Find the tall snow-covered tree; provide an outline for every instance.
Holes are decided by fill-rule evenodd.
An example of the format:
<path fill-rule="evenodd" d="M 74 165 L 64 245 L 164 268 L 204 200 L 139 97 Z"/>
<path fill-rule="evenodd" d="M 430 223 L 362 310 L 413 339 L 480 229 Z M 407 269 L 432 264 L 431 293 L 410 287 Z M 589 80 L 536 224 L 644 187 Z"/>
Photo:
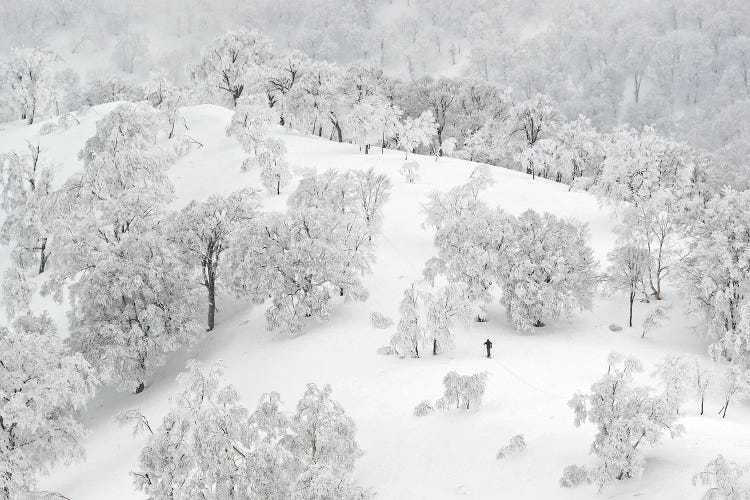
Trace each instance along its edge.
<path fill-rule="evenodd" d="M 238 100 L 246 89 L 253 91 L 259 90 L 267 77 L 268 65 L 272 58 L 272 52 L 270 42 L 259 33 L 242 28 L 225 34 L 213 40 L 202 50 L 201 59 L 198 63 L 188 68 L 189 76 L 194 83 L 214 95 L 223 95 L 231 98 L 232 104 L 236 105 Z"/>
<path fill-rule="evenodd" d="M 634 302 L 639 291 L 643 289 L 648 259 L 648 254 L 646 250 L 640 247 L 630 244 L 618 246 L 608 255 L 612 265 L 608 268 L 606 275 L 608 288 L 614 291 L 621 291 L 628 294 L 629 306 L 629 316 L 628 324 L 632 328 L 633 308 Z"/>
<path fill-rule="evenodd" d="M 408 159 L 409 152 L 413 152 L 420 147 L 431 145 L 437 132 L 437 126 L 432 115 L 432 111 L 426 110 L 416 118 L 408 117 L 405 120 L 398 128 L 397 142 L 401 150 L 405 151 L 405 158 Z"/>
<path fill-rule="evenodd" d="M 426 318 L 425 322 L 427 341 L 432 343 L 432 351 L 433 355 L 447 352 L 453 349 L 455 344 L 451 330 L 455 321 L 466 318 L 469 312 L 469 304 L 466 298 L 466 294 L 459 284 L 449 284 L 425 296 L 427 304 Z"/>
<path fill-rule="evenodd" d="M 404 356 L 419 357 L 421 347 L 422 349 L 426 341 L 425 327 L 420 317 L 420 302 L 421 292 L 413 285 L 404 291 L 403 297 L 399 307 L 400 317 L 397 327 L 397 330 L 392 337 L 390 343 L 396 353 L 400 356 Z"/>
<path fill-rule="evenodd" d="M 268 107 L 261 95 L 255 94 L 247 94 L 237 100 L 232 118 L 226 130 L 227 135 L 235 137 L 241 145 L 244 151 L 252 156 L 243 162 L 242 169 L 247 170 L 257 164 L 261 153 L 280 158 L 284 153 L 283 144 L 268 136 L 269 128 L 278 118 L 274 110 Z"/>
<path fill-rule="evenodd" d="M 529 331 L 578 310 L 590 308 L 597 279 L 593 254 L 587 243 L 587 228 L 579 223 L 558 218 L 548 213 L 541 215 L 530 209 L 518 216 L 514 224 L 512 249 L 509 263 L 501 273 L 502 302 L 506 305 L 509 318 L 514 327 L 522 331 Z"/>
<path fill-rule="evenodd" d="M 513 106 L 511 113 L 510 130 L 510 135 L 517 134 L 522 136 L 528 146 L 533 147 L 537 141 L 553 130 L 561 120 L 559 112 L 553 105 L 550 97 L 543 94 L 537 94 L 533 98 L 519 102 Z"/>
<path fill-rule="evenodd" d="M 684 430 L 682 425 L 677 423 L 678 416 L 673 407 L 664 397 L 651 395 L 648 387 L 632 386 L 635 373 L 642 372 L 642 365 L 637 359 L 612 353 L 608 357 L 609 368 L 606 375 L 591 386 L 590 394 L 576 393 L 568 403 L 575 413 L 575 425 L 580 426 L 588 421 L 596 425 L 598 430 L 590 451 L 598 457 L 599 463 L 593 468 L 573 466 L 567 468 L 561 484 L 565 486 L 574 486 L 577 480 L 597 483 L 601 487 L 613 481 L 640 476 L 645 468 L 645 459 L 641 451 L 645 446 L 658 444 L 663 434 L 667 431 L 672 438 L 680 436 Z"/>
<path fill-rule="evenodd" d="M 19 317 L 10 328 L 0 327 L 0 431 L 0 497 L 5 499 L 30 498 L 37 494 L 36 485 L 38 475 L 48 473 L 51 466 L 60 463 L 70 463 L 83 458 L 84 452 L 83 446 L 84 428 L 78 420 L 78 412 L 93 394 L 98 383 L 90 366 L 79 353 L 73 354 L 66 350 L 62 339 L 58 336 L 52 320 L 45 313 L 37 316 L 30 314 Z"/>
<path fill-rule="evenodd" d="M 11 266 L 6 269 L 2 277 L 2 294 L 1 298 L 6 315 L 9 320 L 14 318 L 18 314 L 29 310 L 33 289 L 23 269 L 16 266 Z"/>
<path fill-rule="evenodd" d="M 0 205 L 7 215 L 0 229 L 0 242 L 6 244 L 15 243 L 12 253 L 17 263 L 22 267 L 28 267 L 36 259 L 38 272 L 43 273 L 50 255 L 51 224 L 54 217 L 54 207 L 51 201 L 52 195 L 52 168 L 42 155 L 40 145 L 28 142 L 28 153 L 12 152 L 0 155 L 0 177 L 2 184 L 0 195 Z"/>
<path fill-rule="evenodd" d="M 286 149 L 282 142 L 272 138 L 268 138 L 258 148 L 256 154 L 256 161 L 260 167 L 260 173 L 261 183 L 271 194 L 280 195 L 282 187 L 286 187 L 291 181 L 292 175 L 288 163 L 284 157 Z"/>
<path fill-rule="evenodd" d="M 227 196 L 213 195 L 203 202 L 192 201 L 173 218 L 173 236 L 170 237 L 183 252 L 191 267 L 199 271 L 201 284 L 206 288 L 208 298 L 207 331 L 213 330 L 215 325 L 217 283 L 223 274 L 222 269 L 225 264 L 222 257 L 225 251 L 241 237 L 246 227 L 254 223 L 258 217 L 258 205 L 256 192 L 250 189 L 242 189 Z"/>
<path fill-rule="evenodd" d="M 688 227 L 688 234 L 690 251 L 680 265 L 680 278 L 690 309 L 704 321 L 707 335 L 719 340 L 728 340 L 718 349 L 718 354 L 726 356 L 737 344 L 732 337 L 739 332 L 743 305 L 746 300 L 746 291 L 750 281 L 750 268 L 747 264 L 750 254 L 750 214 L 748 208 L 750 201 L 750 192 L 739 192 L 728 188 L 710 200 Z"/>
<path fill-rule="evenodd" d="M 0 71 L 0 78 L 4 79 L 10 91 L 10 99 L 12 104 L 19 111 L 21 118 L 25 119 L 28 124 L 33 124 L 38 114 L 44 112 L 50 103 L 51 89 L 54 84 L 54 64 L 60 60 L 58 55 L 49 48 L 20 48 L 14 50 L 12 57 L 5 62 L 4 66 Z"/>
<path fill-rule="evenodd" d="M 190 270 L 179 257 L 178 249 L 169 243 L 167 231 L 161 221 L 166 205 L 172 198 L 172 186 L 165 172 L 169 165 L 159 143 L 164 131 L 158 113 L 147 103 L 124 103 L 97 122 L 97 133 L 88 140 L 80 155 L 84 162 L 83 175 L 69 180 L 61 190 L 57 203 L 63 207 L 59 212 L 69 211 L 69 217 L 58 220 L 59 248 L 56 262 L 58 266 L 47 287 L 59 294 L 60 288 L 75 277 L 76 281 L 69 287 L 72 309 L 68 312 L 71 333 L 70 341 L 102 374 L 111 378 L 123 389 L 142 391 L 151 372 L 165 362 L 166 354 L 194 340 L 200 329 L 195 317 L 198 301 L 198 291 L 191 279 Z"/>
<path fill-rule="evenodd" d="M 312 317 L 327 319 L 330 313 L 331 301 L 334 296 L 342 296 L 346 300 L 363 300 L 368 295 L 361 281 L 361 275 L 368 272 L 374 257 L 371 240 L 377 227 L 368 224 L 364 206 L 360 201 L 354 175 L 330 170 L 321 174 L 310 173 L 301 180 L 295 192 L 290 195 L 287 214 L 267 214 L 259 223 L 256 231 L 230 252 L 232 273 L 228 280 L 236 294 L 259 302 L 270 296 L 273 301 L 266 314 L 268 330 L 273 330 L 280 327 L 292 334 L 298 334 L 303 328 L 303 318 Z M 376 211 L 369 214 L 370 220 L 377 220 L 381 215 Z"/>

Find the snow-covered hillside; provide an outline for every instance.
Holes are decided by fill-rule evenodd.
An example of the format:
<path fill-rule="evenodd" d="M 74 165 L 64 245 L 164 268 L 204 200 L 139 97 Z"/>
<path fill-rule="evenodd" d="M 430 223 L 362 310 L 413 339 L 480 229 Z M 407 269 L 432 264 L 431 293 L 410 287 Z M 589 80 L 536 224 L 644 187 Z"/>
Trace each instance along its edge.
<path fill-rule="evenodd" d="M 403 152 L 374 149 L 366 156 L 355 146 L 301 135 L 277 127 L 272 134 L 286 143 L 288 160 L 294 168 L 375 169 L 392 177 L 392 195 L 385 207 L 382 233 L 376 241 L 377 263 L 363 281 L 370 294 L 368 301 L 336 304 L 329 322 L 310 322 L 301 337 L 278 337 L 266 332 L 262 308 L 221 296 L 216 328 L 193 348 L 173 355 L 142 394 L 122 394 L 105 385 L 81 418 L 88 431 L 85 463 L 56 467 L 41 485 L 75 500 L 143 498 L 134 488 L 128 472 L 135 469 L 145 438 L 116 423 L 113 416 L 127 408 L 139 408 L 153 422 L 160 422 L 178 388 L 175 378 L 191 357 L 206 363 L 223 360 L 227 381 L 236 386 L 245 405 L 252 408 L 263 392 L 279 391 L 288 409 L 300 398 L 307 382 L 332 385 L 335 397 L 357 424 L 357 441 L 366 454 L 356 463 L 355 478 L 384 499 L 607 498 L 700 498 L 704 490 L 691 485 L 691 477 L 720 452 L 742 460 L 750 446 L 750 408 L 732 407 L 725 420 L 715 413 L 722 403 L 709 399 L 706 414 L 699 417 L 696 404 L 686 403 L 682 417 L 686 435 L 646 450 L 648 466 L 642 478 L 619 482 L 598 493 L 595 485 L 563 490 L 558 482 L 565 465 L 594 463 L 589 451 L 595 429 L 591 424 L 576 428 L 567 402 L 576 390 L 584 391 L 607 370 L 607 353 L 616 351 L 638 357 L 646 365 L 644 381 L 663 356 L 685 352 L 706 357 L 706 342 L 693 331 L 676 290 L 665 294 L 671 320 L 644 340 L 638 327 L 612 332 L 610 323 L 627 324 L 627 298 L 623 295 L 597 296 L 593 310 L 537 330 L 531 335 L 518 333 L 508 325 L 502 305 L 492 305 L 488 322 L 463 325 L 456 332 L 456 349 L 448 354 L 412 359 L 378 355 L 375 350 L 388 343 L 392 330 L 373 329 L 369 317 L 374 310 L 396 319 L 403 290 L 421 277 L 425 261 L 434 255 L 431 231 L 423 229 L 422 205 L 431 191 L 443 191 L 467 181 L 476 164 L 455 159 L 413 155 L 420 164 L 420 181 L 409 185 L 397 172 L 404 161 Z M 182 109 L 188 134 L 201 144 L 171 166 L 170 176 L 177 190 L 176 206 L 217 193 L 227 194 L 243 187 L 260 187 L 258 170 L 240 171 L 245 155 L 236 140 L 224 133 L 233 112 L 210 104 Z M 616 220 L 590 194 L 568 190 L 568 186 L 493 167 L 494 184 L 482 193 L 482 199 L 515 215 L 529 208 L 583 221 L 590 228 L 590 244 L 602 268 L 614 244 Z M 57 183 L 81 168 L 78 152 L 95 130 L 96 121 L 116 104 L 93 107 L 84 115 L 76 114 L 81 125 L 39 136 L 43 123 L 28 126 L 21 122 L 0 125 L 0 152 L 24 147 L 26 139 L 38 140 L 45 154 L 58 162 Z M 487 370 L 489 377 L 483 405 L 474 411 L 437 413 L 420 419 L 413 415 L 414 406 L 424 399 L 436 399 L 442 392 L 442 377 L 451 370 L 466 374 Z M 494 459 L 498 449 L 517 433 L 525 434 L 527 449 L 523 454 L 500 461 Z M 66 334 L 65 307 L 36 296 L 35 309 L 48 309 Z M 284 210 L 287 197 L 264 194 L 260 195 L 266 210 Z M 639 326 L 653 304 L 636 304 L 635 324 Z M 494 343 L 493 358 L 486 360 L 482 343 L 488 338 Z M 3 249 L 3 269 L 9 261 Z"/>

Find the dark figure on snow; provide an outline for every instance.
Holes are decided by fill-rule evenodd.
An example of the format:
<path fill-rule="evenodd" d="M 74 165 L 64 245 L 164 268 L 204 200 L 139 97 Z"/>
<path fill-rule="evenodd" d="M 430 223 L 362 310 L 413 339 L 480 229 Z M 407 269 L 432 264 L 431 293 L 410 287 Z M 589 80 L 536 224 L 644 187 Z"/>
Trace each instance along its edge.
<path fill-rule="evenodd" d="M 491 357 L 492 342 L 488 339 L 483 344 L 486 348 L 486 357 L 489 358 Z"/>

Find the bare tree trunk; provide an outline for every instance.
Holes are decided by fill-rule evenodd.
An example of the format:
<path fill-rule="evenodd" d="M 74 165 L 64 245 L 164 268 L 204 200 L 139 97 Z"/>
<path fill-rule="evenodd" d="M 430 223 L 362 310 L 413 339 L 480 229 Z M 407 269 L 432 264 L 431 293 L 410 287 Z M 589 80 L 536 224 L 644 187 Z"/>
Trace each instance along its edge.
<path fill-rule="evenodd" d="M 48 257 L 46 250 L 47 238 L 42 238 L 40 242 L 40 248 L 39 246 L 40 254 L 39 274 L 42 274 L 45 270 L 46 264 Z"/>
<path fill-rule="evenodd" d="M 635 296 L 635 292 L 631 290 L 630 294 L 629 303 L 629 327 L 631 327 L 632 329 L 633 323 L 633 307 Z"/>
<path fill-rule="evenodd" d="M 207 327 L 207 331 L 212 331 L 215 326 L 215 313 L 216 309 L 215 292 L 215 280 L 213 276 L 207 284 L 208 298 L 208 304 Z"/>

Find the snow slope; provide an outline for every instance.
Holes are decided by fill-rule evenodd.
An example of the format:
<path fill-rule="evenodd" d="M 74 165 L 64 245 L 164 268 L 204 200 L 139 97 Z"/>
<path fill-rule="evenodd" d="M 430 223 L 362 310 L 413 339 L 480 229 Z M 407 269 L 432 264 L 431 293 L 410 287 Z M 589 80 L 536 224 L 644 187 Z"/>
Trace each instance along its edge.
<path fill-rule="evenodd" d="M 305 333 L 297 338 L 275 337 L 264 330 L 263 310 L 225 296 L 220 299 L 216 330 L 188 352 L 175 353 L 141 395 L 121 394 L 105 386 L 82 417 L 89 431 L 86 463 L 58 467 L 41 485 L 75 500 L 143 498 L 132 486 L 128 472 L 135 468 L 145 436 L 133 437 L 130 429 L 118 427 L 112 418 L 123 409 L 138 407 L 155 424 L 168 411 L 169 397 L 179 389 L 174 379 L 191 357 L 206 363 L 223 360 L 227 381 L 235 385 L 247 406 L 253 409 L 261 393 L 278 390 L 287 405 L 293 405 L 309 382 L 333 384 L 334 395 L 356 422 L 358 443 L 365 452 L 354 473 L 360 484 L 374 488 L 382 499 L 520 498 L 700 498 L 702 489 L 691 486 L 690 477 L 720 452 L 733 459 L 745 462 L 750 444 L 749 408 L 731 407 L 725 421 L 715 415 L 721 403 L 709 399 L 705 417 L 698 416 L 692 401 L 684 407 L 686 436 L 647 450 L 648 466 L 644 477 L 597 490 L 593 485 L 565 491 L 557 485 L 565 465 L 594 463 L 589 451 L 594 427 L 574 428 L 572 412 L 566 404 L 576 390 L 585 390 L 606 371 L 606 355 L 613 350 L 640 357 L 649 373 L 662 356 L 682 352 L 705 355 L 705 343 L 691 329 L 676 293 L 666 292 L 672 320 L 647 339 L 641 340 L 639 327 L 613 334 L 607 325 L 626 322 L 626 297 L 597 297 L 593 311 L 538 330 L 532 335 L 518 334 L 507 325 L 501 305 L 493 306 L 488 323 L 472 323 L 456 330 L 456 350 L 450 354 L 414 360 L 376 355 L 376 348 L 387 343 L 392 331 L 372 329 L 368 314 L 377 310 L 395 319 L 403 290 L 420 277 L 424 262 L 433 255 L 432 232 L 421 229 L 421 205 L 432 190 L 445 190 L 467 180 L 475 164 L 454 159 L 413 156 L 422 165 L 418 184 L 406 184 L 398 173 L 404 153 L 392 151 L 362 155 L 355 146 L 299 135 L 279 129 L 273 133 L 285 141 L 292 165 L 322 169 L 373 168 L 392 176 L 394 187 L 385 211 L 383 233 L 377 242 L 378 262 L 364 281 L 371 294 L 365 303 L 336 304 L 329 322 L 310 322 Z M 178 161 L 169 172 L 179 197 L 176 206 L 217 193 L 227 193 L 246 186 L 260 187 L 258 171 L 240 172 L 243 154 L 237 143 L 223 133 L 232 112 L 215 106 L 205 105 L 183 109 L 188 134 L 203 145 Z M 495 184 L 482 195 L 487 202 L 517 214 L 530 207 L 587 222 L 596 257 L 603 263 L 614 242 L 614 220 L 586 193 L 569 191 L 567 186 L 498 168 L 492 170 Z M 37 141 L 60 163 L 59 180 L 82 167 L 76 153 L 93 133 L 96 119 L 114 105 L 102 105 L 79 117 L 82 125 L 39 137 L 40 124 L 28 127 L 18 122 L 0 125 L 0 151 L 23 146 L 27 138 Z M 442 376 L 451 369 L 466 374 L 488 370 L 489 380 L 483 406 L 470 412 L 454 411 L 418 418 L 411 413 L 418 401 L 440 397 Z M 521 455 L 501 461 L 494 460 L 498 448 L 519 432 L 525 435 L 528 449 Z M 36 298 L 37 307 L 50 309 L 65 335 L 64 307 Z M 267 209 L 283 209 L 286 198 L 262 194 Z M 484 359 L 482 342 L 488 337 L 494 342 L 494 359 Z M 636 304 L 636 325 L 644 318 L 650 305 Z M 7 265 L 7 250 L 0 255 Z"/>

